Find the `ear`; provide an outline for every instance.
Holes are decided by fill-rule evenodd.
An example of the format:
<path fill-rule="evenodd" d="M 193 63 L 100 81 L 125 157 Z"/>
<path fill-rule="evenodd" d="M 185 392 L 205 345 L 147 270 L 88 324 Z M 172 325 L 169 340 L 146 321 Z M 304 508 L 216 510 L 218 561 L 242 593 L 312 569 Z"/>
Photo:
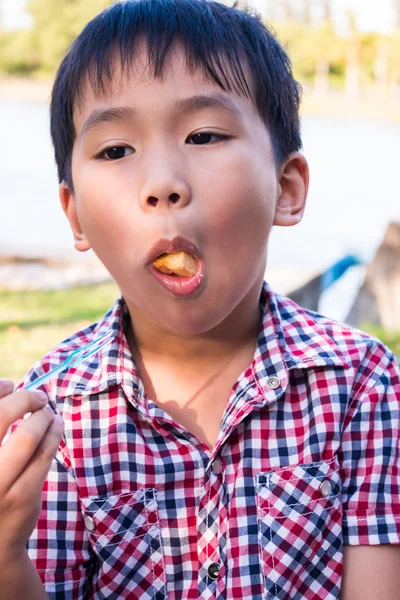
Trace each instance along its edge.
<path fill-rule="evenodd" d="M 291 226 L 300 222 L 304 213 L 309 184 L 309 171 L 308 164 L 304 156 L 300 153 L 295 153 L 291 154 L 284 162 L 279 169 L 279 178 L 278 195 L 274 221 L 274 225 L 281 226 Z"/>
<path fill-rule="evenodd" d="M 68 219 L 74 238 L 74 245 L 77 250 L 81 252 L 84 252 L 92 248 L 81 227 L 76 208 L 76 201 L 66 182 L 64 180 L 59 187 L 59 196 L 62 207 Z"/>

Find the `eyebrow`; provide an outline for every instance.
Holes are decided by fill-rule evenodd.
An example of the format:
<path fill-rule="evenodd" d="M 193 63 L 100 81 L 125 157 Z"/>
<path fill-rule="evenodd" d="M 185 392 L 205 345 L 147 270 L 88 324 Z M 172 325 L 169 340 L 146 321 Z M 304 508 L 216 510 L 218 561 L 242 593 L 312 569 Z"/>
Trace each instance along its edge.
<path fill-rule="evenodd" d="M 114 107 L 116 108 L 102 109 L 94 109 L 90 114 L 83 126 L 80 135 L 80 140 L 89 131 L 94 129 L 104 124 L 109 123 L 133 120 L 137 114 L 137 110 L 131 107 Z"/>
<path fill-rule="evenodd" d="M 182 114 L 190 114 L 211 108 L 215 108 L 227 112 L 236 117 L 243 118 L 243 113 L 229 97 L 219 93 L 204 95 L 197 95 L 176 101 L 176 111 Z"/>
<path fill-rule="evenodd" d="M 212 108 L 224 111 L 237 118 L 243 118 L 243 113 L 229 97 L 218 93 L 206 95 L 197 95 L 187 98 L 178 100 L 175 104 L 174 109 L 174 113 L 181 115 L 188 115 L 208 109 Z M 117 107 L 106 109 L 94 109 L 85 122 L 79 137 L 82 138 L 87 132 L 107 123 L 126 121 L 131 121 L 135 119 L 138 113 L 137 109 L 130 107 Z"/>

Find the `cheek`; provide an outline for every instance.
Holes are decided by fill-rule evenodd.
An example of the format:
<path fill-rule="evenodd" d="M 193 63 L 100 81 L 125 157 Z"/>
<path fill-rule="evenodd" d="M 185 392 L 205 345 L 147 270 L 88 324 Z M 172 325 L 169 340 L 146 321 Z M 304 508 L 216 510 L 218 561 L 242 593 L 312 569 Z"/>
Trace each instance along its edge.
<path fill-rule="evenodd" d="M 210 233 L 210 239 L 218 239 L 233 246 L 244 242 L 252 247 L 261 243 L 268 235 L 274 220 L 276 196 L 276 182 L 274 169 L 266 167 L 251 153 L 236 153 L 234 159 L 228 160 L 224 163 L 220 163 L 213 179 L 208 178 L 204 197 L 208 198 L 207 205 L 207 228 Z"/>
<path fill-rule="evenodd" d="M 109 176 L 103 173 L 99 177 L 99 171 L 89 167 L 80 172 L 76 178 L 75 189 L 77 204 L 78 217 L 83 228 L 88 237 L 108 237 L 112 236 L 116 224 L 120 223 L 124 215 L 126 220 L 126 207 L 123 206 L 123 196 Z"/>

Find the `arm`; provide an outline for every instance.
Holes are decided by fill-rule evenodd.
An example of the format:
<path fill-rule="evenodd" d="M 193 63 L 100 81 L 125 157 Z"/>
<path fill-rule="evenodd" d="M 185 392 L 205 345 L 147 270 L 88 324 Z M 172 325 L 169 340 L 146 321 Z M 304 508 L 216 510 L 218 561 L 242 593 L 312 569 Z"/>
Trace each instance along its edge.
<path fill-rule="evenodd" d="M 26 551 L 19 557 L 12 557 L 3 556 L 0 562 L 0 596 L 12 600 L 20 600 L 23 598 L 29 598 L 29 600 L 49 600 L 39 576 L 28 556 Z"/>
<path fill-rule="evenodd" d="M 343 579 L 340 600 L 376 600 L 380 598 L 386 600 L 398 600 L 400 591 L 400 545 L 362 546 L 352 546 L 346 545 L 344 549 L 344 566 Z"/>
<path fill-rule="evenodd" d="M 344 571 L 340 600 L 398 600 L 400 587 L 400 382 L 398 367 L 392 353 L 382 355 L 377 353 L 371 356 L 367 356 L 364 363 L 364 371 L 359 371 L 356 390 L 346 414 L 339 458 L 342 470 L 343 536 L 344 550 Z"/>
<path fill-rule="evenodd" d="M 42 489 L 47 473 L 60 441 L 63 429 L 62 421 L 56 418 L 52 409 L 46 410 L 47 398 L 44 393 L 21 392 L 14 394 L 11 382 L 0 380 L 0 445 L 11 425 L 23 417 L 27 413 L 31 413 L 29 417 L 23 420 L 0 448 L 0 597 L 9 600 L 19 600 L 24 597 L 33 600 L 48 600 L 39 576 L 29 558 L 25 548 L 40 513 L 42 501 Z"/>

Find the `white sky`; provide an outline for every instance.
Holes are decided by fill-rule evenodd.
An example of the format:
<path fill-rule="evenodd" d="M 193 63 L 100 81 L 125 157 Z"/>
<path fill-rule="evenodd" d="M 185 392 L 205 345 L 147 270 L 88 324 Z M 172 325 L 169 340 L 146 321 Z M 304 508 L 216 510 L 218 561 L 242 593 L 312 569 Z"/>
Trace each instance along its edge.
<path fill-rule="evenodd" d="M 333 0 L 335 9 L 335 17 L 340 26 L 345 9 L 351 8 L 356 14 L 360 30 L 389 31 L 393 28 L 394 20 L 394 12 L 391 0 Z M 26 0 L 0 0 L 3 25 L 8 28 L 13 28 L 30 25 L 29 18 L 24 14 L 23 10 Z M 261 12 L 266 3 L 266 0 L 252 0 L 253 6 Z"/>

